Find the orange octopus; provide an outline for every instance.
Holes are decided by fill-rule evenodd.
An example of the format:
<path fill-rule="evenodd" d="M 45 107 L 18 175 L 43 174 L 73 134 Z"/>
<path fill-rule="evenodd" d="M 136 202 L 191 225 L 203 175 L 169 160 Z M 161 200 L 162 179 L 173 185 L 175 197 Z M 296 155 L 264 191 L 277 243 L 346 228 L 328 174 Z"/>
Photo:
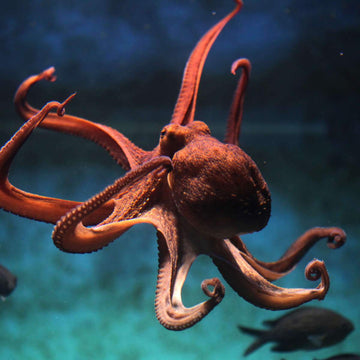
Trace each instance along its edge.
<path fill-rule="evenodd" d="M 274 262 L 262 262 L 251 255 L 238 235 L 262 230 L 269 220 L 271 208 L 271 196 L 267 185 L 254 161 L 239 146 L 238 139 L 240 131 L 244 98 L 251 67 L 247 58 L 234 61 L 231 71 L 242 70 L 231 108 L 224 142 L 215 139 L 204 122 L 194 120 L 195 108 L 201 73 L 210 48 L 224 27 L 240 10 L 243 4 L 241 0 L 237 0 L 235 9 L 212 27 L 200 40 L 192 52 L 185 68 L 179 96 L 170 123 L 161 130 L 159 144 L 151 151 L 142 150 L 115 129 L 77 117 L 64 114 L 64 108 L 73 95 L 62 103 L 50 102 L 40 110 L 35 109 L 26 102 L 27 91 L 40 80 L 55 81 L 54 68 L 50 68 L 25 80 L 18 89 L 15 98 L 16 108 L 26 122 L 2 148 L 0 154 L 0 206 L 5 210 L 30 219 L 56 224 L 52 236 L 56 246 L 65 252 L 82 253 L 97 251 L 116 239 L 135 224 L 150 223 L 157 229 L 159 255 L 159 267 L 155 302 L 156 316 L 161 324 L 170 330 L 181 330 L 192 326 L 208 314 L 224 297 L 224 286 L 218 278 L 205 279 L 200 286 L 209 299 L 190 308 L 183 306 L 181 294 L 182 288 L 192 263 L 201 253 L 210 256 L 224 278 L 239 295 L 256 306 L 272 310 L 292 308 L 314 299 L 323 299 L 329 288 L 329 277 L 323 262 L 315 259 L 306 266 L 305 275 L 310 280 L 320 280 L 319 286 L 311 289 L 285 289 L 271 283 L 290 272 L 311 246 L 320 239 L 327 238 L 329 246 L 335 248 L 343 244 L 347 235 L 337 227 L 310 229 L 295 241 L 280 259 Z M 8 180 L 9 169 L 15 154 L 37 126 L 86 138 L 105 148 L 118 164 L 128 172 L 97 195 L 84 202 L 79 202 L 42 196 L 26 192 L 15 187 Z"/>

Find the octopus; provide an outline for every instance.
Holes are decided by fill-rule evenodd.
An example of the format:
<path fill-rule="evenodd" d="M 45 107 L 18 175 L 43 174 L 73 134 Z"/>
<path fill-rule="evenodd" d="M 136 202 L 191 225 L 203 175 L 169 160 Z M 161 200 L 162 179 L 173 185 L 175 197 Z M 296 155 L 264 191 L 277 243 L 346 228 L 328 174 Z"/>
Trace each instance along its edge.
<path fill-rule="evenodd" d="M 2 148 L 0 154 L 0 206 L 6 211 L 34 220 L 55 224 L 52 236 L 53 242 L 60 250 L 71 253 L 89 253 L 103 248 L 137 224 L 144 223 L 151 224 L 157 230 L 158 254 L 158 271 L 155 301 L 155 312 L 159 323 L 169 330 L 183 330 L 196 324 L 222 301 L 226 290 L 219 278 L 204 279 L 200 287 L 208 299 L 191 307 L 186 307 L 182 300 L 182 289 L 192 264 L 199 255 L 209 256 L 225 280 L 239 296 L 257 307 L 274 310 L 293 308 L 314 299 L 323 300 L 331 283 L 324 262 L 314 258 L 305 268 L 306 279 L 319 282 L 315 288 L 285 288 L 277 286 L 273 282 L 289 273 L 314 244 L 325 238 L 329 247 L 338 248 L 345 242 L 346 234 L 342 229 L 335 227 L 313 227 L 299 237 L 277 261 L 265 262 L 254 257 L 239 236 L 259 231 L 267 225 L 271 211 L 271 196 L 268 186 L 255 162 L 239 145 L 245 91 L 249 80 L 251 65 L 248 59 L 238 59 L 232 64 L 231 71 L 234 75 L 239 71 L 240 75 L 231 106 L 224 141 L 214 138 L 205 122 L 194 120 L 198 89 L 205 60 L 215 40 L 224 27 L 242 8 L 242 0 L 236 0 L 235 8 L 203 35 L 191 53 L 184 71 L 180 91 L 170 122 L 161 130 L 158 145 L 151 150 L 143 150 L 114 128 L 64 113 L 65 107 L 75 95 L 70 96 L 64 102 L 50 101 L 40 110 L 31 106 L 26 100 L 29 89 L 41 80 L 53 81 L 57 78 L 53 67 L 28 78 L 19 86 L 14 99 L 17 111 L 26 121 Z M 15 155 L 36 127 L 44 128 L 88 139 L 103 147 L 126 173 L 88 201 L 80 202 L 44 196 L 23 191 L 10 183 L 8 177 L 10 167 Z"/>

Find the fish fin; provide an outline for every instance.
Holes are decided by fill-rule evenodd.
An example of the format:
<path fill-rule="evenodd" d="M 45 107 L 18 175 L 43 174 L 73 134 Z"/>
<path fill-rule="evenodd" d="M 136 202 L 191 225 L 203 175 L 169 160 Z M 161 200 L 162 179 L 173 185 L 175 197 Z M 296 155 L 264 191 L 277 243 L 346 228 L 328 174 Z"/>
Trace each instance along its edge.
<path fill-rule="evenodd" d="M 238 329 L 242 332 L 258 338 L 245 350 L 244 355 L 245 356 L 249 355 L 251 353 L 267 342 L 267 340 L 264 336 L 264 335 L 267 331 L 256 329 L 246 327 L 239 325 L 238 324 Z"/>
<path fill-rule="evenodd" d="M 258 337 L 262 336 L 266 331 L 252 328 L 247 327 L 239 325 L 238 324 L 238 329 L 242 332 L 253 336 Z"/>
<path fill-rule="evenodd" d="M 323 335 L 310 335 L 306 337 L 310 340 L 308 341 L 316 347 L 321 347 L 323 345 L 323 341 L 325 336 Z"/>
<path fill-rule="evenodd" d="M 278 319 L 274 320 L 266 320 L 262 322 L 262 324 L 268 327 L 273 327 L 278 323 Z"/>
<path fill-rule="evenodd" d="M 259 338 L 253 342 L 245 351 L 243 355 L 246 356 L 253 352 L 266 343 L 266 340 L 262 338 Z"/>

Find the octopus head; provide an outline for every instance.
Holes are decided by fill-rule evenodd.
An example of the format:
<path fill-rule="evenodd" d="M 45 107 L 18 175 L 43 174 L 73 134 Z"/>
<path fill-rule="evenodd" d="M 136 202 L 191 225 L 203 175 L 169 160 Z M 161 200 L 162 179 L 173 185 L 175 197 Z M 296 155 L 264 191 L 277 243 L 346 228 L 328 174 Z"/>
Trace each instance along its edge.
<path fill-rule="evenodd" d="M 212 137 L 206 123 L 195 121 L 185 126 L 174 124 L 167 125 L 161 133 L 160 144 L 161 153 L 172 158 L 173 168 L 168 177 L 168 181 L 177 210 L 191 225 L 207 235 L 223 238 L 227 238 L 239 234 L 249 233 L 260 230 L 265 227 L 270 216 L 271 206 L 271 197 L 267 185 L 255 163 L 242 149 L 235 145 L 224 144 Z"/>

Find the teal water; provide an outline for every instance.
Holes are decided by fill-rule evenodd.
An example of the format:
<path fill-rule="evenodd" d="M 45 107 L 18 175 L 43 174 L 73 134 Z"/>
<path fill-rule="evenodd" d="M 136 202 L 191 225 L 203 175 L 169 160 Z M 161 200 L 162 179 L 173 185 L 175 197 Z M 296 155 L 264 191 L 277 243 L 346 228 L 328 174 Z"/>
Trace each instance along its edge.
<path fill-rule="evenodd" d="M 52 225 L 35 222 L 1 211 L 0 261 L 18 276 L 18 286 L 12 295 L 0 304 L 0 359 L 13 360 L 23 359 L 30 360 L 169 359 L 241 359 L 244 351 L 253 339 L 237 331 L 237 324 L 259 328 L 263 320 L 278 317 L 285 312 L 273 312 L 257 308 L 237 296 L 225 282 L 226 294 L 221 304 L 199 323 L 190 329 L 180 332 L 170 332 L 159 324 L 154 314 L 154 299 L 157 271 L 157 248 L 155 231 L 149 226 L 137 226 L 104 249 L 95 253 L 82 255 L 63 253 L 54 246 L 51 239 Z M 305 135 L 300 133 L 284 134 L 275 128 L 262 136 L 244 132 L 244 148 L 259 165 L 272 192 L 273 210 L 268 226 L 262 232 L 244 236 L 245 242 L 254 255 L 263 260 L 276 260 L 294 239 L 312 226 L 340 226 L 348 233 L 348 241 L 342 249 L 329 250 L 323 242 L 318 243 L 299 264 L 293 272 L 277 283 L 286 287 L 314 287 L 304 277 L 303 272 L 307 263 L 315 257 L 325 260 L 331 279 L 331 288 L 325 300 L 311 304 L 336 310 L 354 322 L 356 330 L 343 342 L 330 348 L 311 352 L 299 351 L 282 355 L 271 352 L 268 344 L 250 355 L 248 359 L 305 359 L 322 358 L 342 352 L 359 352 L 360 316 L 359 240 L 360 228 L 358 221 L 358 187 L 360 175 L 356 167 L 346 161 L 346 155 L 338 153 L 323 134 Z M 37 193 L 78 200 L 84 200 L 99 191 L 122 173 L 96 146 L 81 147 L 82 139 L 69 144 L 61 142 L 62 136 L 56 137 L 40 131 L 15 161 L 11 181 L 21 188 Z M 202 280 L 215 276 L 222 278 L 208 257 L 200 257 L 193 266 L 183 292 L 185 305 L 190 306 L 204 299 L 200 286 Z M 137 137 L 142 145 L 159 135 L 148 133 Z"/>
<path fill-rule="evenodd" d="M 310 251 L 293 272 L 277 283 L 285 287 L 315 287 L 304 278 L 305 265 L 315 257 L 324 260 L 331 278 L 331 287 L 324 301 L 310 304 L 336 310 L 354 322 L 355 329 L 342 344 L 318 351 L 275 354 L 266 344 L 247 359 L 292 360 L 322 359 L 338 353 L 360 352 L 359 340 L 360 316 L 360 259 L 359 188 L 360 179 L 358 141 L 360 134 L 359 117 L 359 0 L 302 1 L 298 0 L 264 1 L 245 1 L 244 9 L 223 31 L 209 54 L 201 81 L 196 117 L 207 122 L 214 134 L 222 140 L 228 109 L 238 79 L 230 74 L 231 62 L 240 57 L 248 57 L 253 65 L 249 90 L 246 95 L 244 124 L 240 143 L 258 164 L 272 192 L 273 210 L 268 226 L 260 232 L 242 237 L 248 247 L 258 259 L 271 261 L 279 258 L 292 241 L 313 226 L 340 226 L 348 233 L 348 240 L 343 248 L 332 251 L 321 241 Z M 57 360 L 240 359 L 253 338 L 238 332 L 237 325 L 260 327 L 263 320 L 281 316 L 285 312 L 272 312 L 257 308 L 237 296 L 225 282 L 226 294 L 223 302 L 193 328 L 180 332 L 171 332 L 162 327 L 155 318 L 154 303 L 157 272 L 157 248 L 155 231 L 149 226 L 137 226 L 98 253 L 82 255 L 66 254 L 56 249 L 51 240 L 52 227 L 0 211 L 0 262 L 18 276 L 18 286 L 12 295 L 0 303 L 0 360 Z M 79 94 L 69 105 L 68 112 L 111 126 L 121 131 L 138 145 L 150 150 L 157 142 L 160 130 L 169 120 L 180 87 L 182 71 L 191 50 L 202 34 L 233 8 L 233 1 L 205 0 L 172 1 L 162 0 L 136 2 L 128 0 L 48 1 L 32 1 L 14 0 L 3 4 L 0 14 L 0 145 L 4 144 L 21 124 L 13 110 L 12 98 L 18 85 L 28 76 L 51 66 L 56 66 L 58 81 L 54 84 L 39 84 L 29 95 L 29 102 L 40 108 L 49 100 L 62 100 L 76 90 Z M 123 174 L 104 151 L 84 140 L 40 130 L 35 132 L 15 160 L 10 179 L 20 188 L 39 194 L 77 200 L 86 200 Z M 208 257 L 200 257 L 194 264 L 183 290 L 184 302 L 188 307 L 205 299 L 199 285 L 204 279 L 220 275 Z"/>

